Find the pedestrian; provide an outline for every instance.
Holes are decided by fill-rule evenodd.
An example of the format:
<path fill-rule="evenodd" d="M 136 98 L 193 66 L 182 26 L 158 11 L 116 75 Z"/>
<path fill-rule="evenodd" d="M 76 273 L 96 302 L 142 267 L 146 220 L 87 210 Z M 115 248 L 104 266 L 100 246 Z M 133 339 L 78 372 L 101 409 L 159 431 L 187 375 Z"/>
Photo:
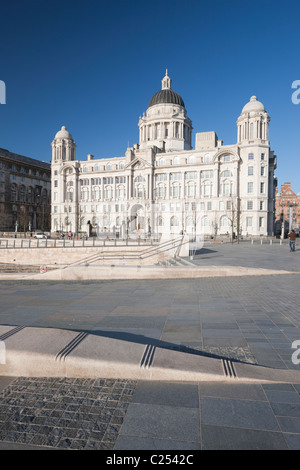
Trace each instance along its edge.
<path fill-rule="evenodd" d="M 72 232 L 70 230 L 69 232 L 69 237 L 70 241 L 72 237 Z"/>
<path fill-rule="evenodd" d="M 290 251 L 295 251 L 295 246 L 296 234 L 294 229 L 292 229 L 290 233 L 288 235 L 289 239 Z"/>

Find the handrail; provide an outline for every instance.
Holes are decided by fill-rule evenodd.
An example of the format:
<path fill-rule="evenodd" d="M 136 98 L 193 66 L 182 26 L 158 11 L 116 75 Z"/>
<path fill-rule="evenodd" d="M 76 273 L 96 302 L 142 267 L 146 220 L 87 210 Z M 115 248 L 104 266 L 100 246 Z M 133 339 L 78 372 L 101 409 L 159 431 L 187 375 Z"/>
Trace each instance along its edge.
<path fill-rule="evenodd" d="M 177 253 L 182 245 L 183 237 L 181 236 L 175 239 L 168 240 L 154 247 L 139 251 L 135 250 L 128 253 L 124 253 L 122 254 L 119 252 L 124 250 L 118 250 L 118 254 L 114 253 L 104 253 L 103 251 L 100 253 L 94 254 L 79 261 L 68 264 L 68 266 L 72 266 L 89 262 L 93 262 L 103 259 L 109 260 L 120 259 L 122 256 L 122 260 L 127 260 L 131 259 L 142 260 L 149 258 L 169 250 L 173 248 L 177 248 Z"/>

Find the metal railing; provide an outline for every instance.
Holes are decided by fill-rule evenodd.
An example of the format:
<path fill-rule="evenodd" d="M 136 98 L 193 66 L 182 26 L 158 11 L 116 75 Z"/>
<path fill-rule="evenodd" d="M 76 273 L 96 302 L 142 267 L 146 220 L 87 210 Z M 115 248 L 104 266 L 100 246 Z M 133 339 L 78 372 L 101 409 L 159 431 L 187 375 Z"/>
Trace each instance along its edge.
<path fill-rule="evenodd" d="M 178 237 L 178 238 L 166 241 L 154 246 L 151 246 L 143 250 L 132 250 L 129 252 L 124 250 L 120 250 L 110 253 L 106 251 L 102 251 L 84 258 L 78 261 L 68 264 L 68 267 L 77 265 L 97 263 L 95 262 L 99 261 L 113 261 L 117 260 L 119 262 L 132 261 L 134 260 L 140 263 L 147 259 L 155 256 L 164 255 L 172 250 L 175 250 L 173 257 L 176 257 L 176 254 L 179 252 L 183 242 L 183 236 Z"/>
<path fill-rule="evenodd" d="M 50 239 L 18 238 L 14 239 L 10 238 L 0 239 L 0 249 L 44 248 L 61 248 L 92 247 L 121 246 L 151 246 L 159 242 L 159 238 L 151 237 L 152 238 L 130 239 L 100 239 L 96 238 L 84 239 L 67 238 L 63 239 Z"/>

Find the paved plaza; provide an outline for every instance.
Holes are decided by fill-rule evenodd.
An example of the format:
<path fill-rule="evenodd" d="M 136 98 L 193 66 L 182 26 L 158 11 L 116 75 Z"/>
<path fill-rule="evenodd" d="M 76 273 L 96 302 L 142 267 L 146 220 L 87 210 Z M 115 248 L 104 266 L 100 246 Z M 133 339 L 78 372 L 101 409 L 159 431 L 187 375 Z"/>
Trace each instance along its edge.
<path fill-rule="evenodd" d="M 223 265 L 276 269 L 292 272 L 288 274 L 254 276 L 215 277 L 195 279 L 117 280 L 74 282 L 1 280 L 0 326 L 25 327 L 83 332 L 101 338 L 113 338 L 128 348 L 137 344 L 154 344 L 165 350 L 176 351 L 183 355 L 202 355 L 208 358 L 223 358 L 237 364 L 254 364 L 268 369 L 299 371 L 300 365 L 292 362 L 292 342 L 300 340 L 299 275 L 298 271 L 300 251 L 290 254 L 287 245 L 254 245 L 243 243 L 239 245 L 207 245 L 191 261 L 198 266 Z M 150 381 L 121 378 L 3 377 L 0 381 L 0 448 L 69 449 L 126 450 L 275 449 L 300 449 L 300 382 L 241 383 L 237 380 L 211 381 Z"/>

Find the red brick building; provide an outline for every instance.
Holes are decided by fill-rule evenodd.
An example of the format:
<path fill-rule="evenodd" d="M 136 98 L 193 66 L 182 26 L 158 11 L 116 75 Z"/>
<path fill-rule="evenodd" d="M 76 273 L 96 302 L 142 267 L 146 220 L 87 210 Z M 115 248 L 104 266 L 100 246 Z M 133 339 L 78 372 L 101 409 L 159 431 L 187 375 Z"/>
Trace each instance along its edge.
<path fill-rule="evenodd" d="M 283 218 L 285 222 L 285 231 L 289 230 L 291 223 L 291 228 L 298 229 L 300 228 L 300 193 L 296 194 L 291 187 L 291 183 L 287 182 L 281 186 L 280 193 L 276 187 L 275 210 L 275 232 L 281 232 Z"/>

